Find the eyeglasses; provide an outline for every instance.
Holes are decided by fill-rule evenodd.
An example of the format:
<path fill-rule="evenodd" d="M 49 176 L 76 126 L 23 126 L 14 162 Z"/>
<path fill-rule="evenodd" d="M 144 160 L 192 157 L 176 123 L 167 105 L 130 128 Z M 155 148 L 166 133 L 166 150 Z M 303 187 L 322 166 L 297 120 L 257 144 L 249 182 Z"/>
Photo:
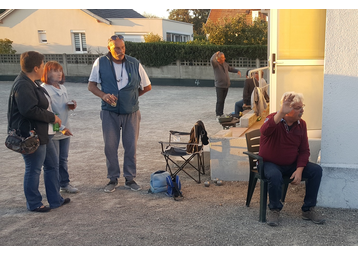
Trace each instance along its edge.
<path fill-rule="evenodd" d="M 109 40 L 109 41 L 112 40 L 114 41 L 118 39 L 123 40 L 124 40 L 124 37 L 121 35 L 115 35 L 111 36 L 111 38 Z"/>
<path fill-rule="evenodd" d="M 305 108 L 305 104 L 304 104 L 300 107 L 293 108 L 294 110 L 299 111 L 304 109 Z"/>

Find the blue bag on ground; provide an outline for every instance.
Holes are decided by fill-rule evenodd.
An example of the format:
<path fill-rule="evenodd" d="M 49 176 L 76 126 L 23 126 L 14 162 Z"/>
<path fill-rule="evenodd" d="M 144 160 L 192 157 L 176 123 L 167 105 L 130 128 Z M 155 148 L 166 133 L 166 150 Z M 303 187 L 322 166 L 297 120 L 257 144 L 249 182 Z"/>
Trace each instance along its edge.
<path fill-rule="evenodd" d="M 179 178 L 180 177 L 176 175 L 175 177 L 167 176 L 166 178 L 167 186 L 167 190 L 166 194 L 174 198 L 174 200 L 181 200 L 183 197 L 181 190 L 181 184 Z"/>
<path fill-rule="evenodd" d="M 151 174 L 150 181 L 150 188 L 149 192 L 152 193 L 158 193 L 167 191 L 167 186 L 166 177 L 170 176 L 171 175 L 167 172 L 162 170 L 160 170 Z"/>

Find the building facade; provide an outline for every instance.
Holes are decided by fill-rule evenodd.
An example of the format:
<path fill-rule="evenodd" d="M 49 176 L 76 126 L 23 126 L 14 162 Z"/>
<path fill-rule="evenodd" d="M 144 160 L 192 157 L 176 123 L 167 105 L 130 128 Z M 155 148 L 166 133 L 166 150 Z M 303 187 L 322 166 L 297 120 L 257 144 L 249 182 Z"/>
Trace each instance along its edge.
<path fill-rule="evenodd" d="M 64 53 L 68 54 L 79 53 L 103 53 L 107 52 L 107 41 L 110 36 L 114 34 L 119 34 L 123 35 L 126 41 L 144 42 L 144 35 L 151 33 L 160 35 L 164 40 L 175 41 L 188 41 L 193 40 L 193 25 L 188 23 L 180 22 L 171 20 L 146 18 L 132 10 L 107 10 L 67 9 L 17 9 L 4 11 L 0 16 L 0 34 L 2 39 L 7 38 L 13 41 L 13 48 L 19 53 L 31 50 L 35 50 L 45 54 L 55 53 L 60 54 Z"/>

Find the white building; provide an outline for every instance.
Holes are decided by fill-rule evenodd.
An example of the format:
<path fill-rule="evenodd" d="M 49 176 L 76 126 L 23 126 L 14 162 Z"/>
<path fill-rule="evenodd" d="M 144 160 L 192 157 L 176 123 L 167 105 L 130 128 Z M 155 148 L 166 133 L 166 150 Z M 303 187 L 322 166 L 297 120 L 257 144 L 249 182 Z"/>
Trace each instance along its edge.
<path fill-rule="evenodd" d="M 7 38 L 13 41 L 13 48 L 19 53 L 31 50 L 35 50 L 44 54 L 55 53 L 62 54 L 107 52 L 107 41 L 110 36 L 115 34 L 119 34 L 123 35 L 126 41 L 144 42 L 144 35 L 151 33 L 159 35 L 164 41 L 178 41 L 183 42 L 193 40 L 193 25 L 188 23 L 156 18 L 146 18 L 138 13 L 131 9 L 9 9 L 0 15 L 0 38 L 3 39 Z"/>

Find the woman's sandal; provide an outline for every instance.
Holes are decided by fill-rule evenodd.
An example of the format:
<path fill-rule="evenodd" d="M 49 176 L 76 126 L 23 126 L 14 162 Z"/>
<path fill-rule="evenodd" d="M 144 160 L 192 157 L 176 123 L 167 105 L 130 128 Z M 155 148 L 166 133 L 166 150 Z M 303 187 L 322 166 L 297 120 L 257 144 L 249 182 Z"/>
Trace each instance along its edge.
<path fill-rule="evenodd" d="M 31 211 L 36 212 L 48 212 L 52 209 L 49 207 L 47 207 L 43 205 Z"/>

